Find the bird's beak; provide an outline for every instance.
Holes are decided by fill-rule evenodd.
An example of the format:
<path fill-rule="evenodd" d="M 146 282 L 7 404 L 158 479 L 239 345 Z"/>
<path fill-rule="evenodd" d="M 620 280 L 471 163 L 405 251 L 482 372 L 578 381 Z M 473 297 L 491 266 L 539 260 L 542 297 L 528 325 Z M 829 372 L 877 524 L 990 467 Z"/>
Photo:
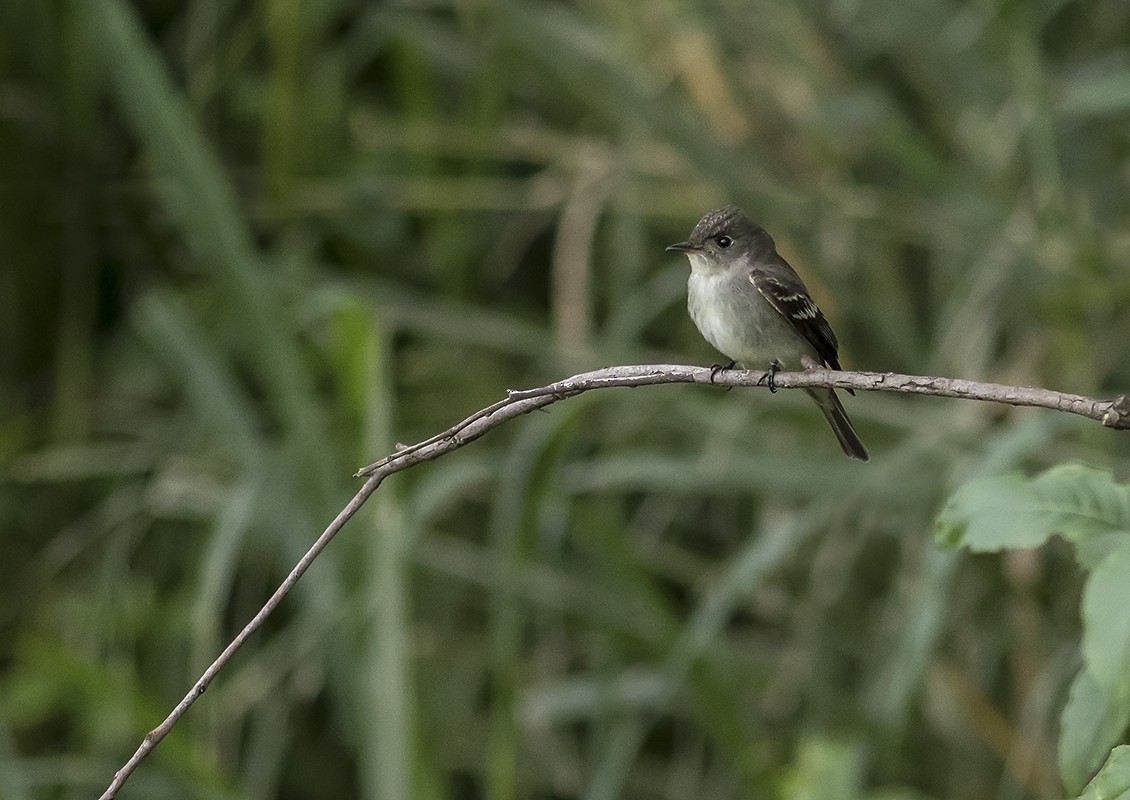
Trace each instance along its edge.
<path fill-rule="evenodd" d="M 685 241 L 669 245 L 664 249 L 667 251 L 675 251 L 689 253 L 695 253 L 700 252 L 704 249 L 701 246 L 695 245 L 688 241 Z"/>

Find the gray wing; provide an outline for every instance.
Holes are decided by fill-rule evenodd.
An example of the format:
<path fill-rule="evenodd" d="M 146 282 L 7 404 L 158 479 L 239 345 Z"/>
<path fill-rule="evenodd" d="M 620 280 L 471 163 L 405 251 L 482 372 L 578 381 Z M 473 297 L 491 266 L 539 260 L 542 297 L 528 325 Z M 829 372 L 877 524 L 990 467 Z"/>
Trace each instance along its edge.
<path fill-rule="evenodd" d="M 786 280 L 763 269 L 754 269 L 750 274 L 750 280 L 776 311 L 789 320 L 796 329 L 815 349 L 822 362 L 832 369 L 841 370 L 838 360 L 838 341 L 829 323 L 809 295 L 799 279 Z"/>

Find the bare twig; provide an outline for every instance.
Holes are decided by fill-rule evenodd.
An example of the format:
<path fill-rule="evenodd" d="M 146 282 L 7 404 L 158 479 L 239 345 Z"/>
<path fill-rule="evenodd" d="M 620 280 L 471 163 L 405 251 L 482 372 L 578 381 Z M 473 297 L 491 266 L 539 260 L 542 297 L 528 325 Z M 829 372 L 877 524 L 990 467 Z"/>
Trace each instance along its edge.
<path fill-rule="evenodd" d="M 113 780 L 101 797 L 106 800 L 113 798 L 140 762 L 167 734 L 176 722 L 208 687 L 216 674 L 276 608 L 335 535 L 378 487 L 384 478 L 384 474 L 368 478 L 361 488 L 307 551 L 264 605 L 205 671 L 185 696 L 160 725 L 146 734 L 140 746 L 122 768 L 117 771 Z"/>
<path fill-rule="evenodd" d="M 728 370 L 713 374 L 710 368 L 676 365 L 638 365 L 612 367 L 582 374 L 535 389 L 508 392 L 507 397 L 477 412 L 444 432 L 411 446 L 403 447 L 381 460 L 360 469 L 356 475 L 365 477 L 394 464 L 406 466 L 435 458 L 472 440 L 504 421 L 592 389 L 675 383 L 694 383 L 751 387 L 764 385 L 766 374 L 760 371 Z M 1019 406 L 1042 407 L 1081 415 L 1113 428 L 1130 429 L 1130 403 L 1124 395 L 1112 400 L 1102 400 L 1037 388 L 1019 387 L 946 378 L 904 375 L 892 373 L 846 372 L 821 369 L 790 373 L 778 372 L 773 382 L 780 388 L 831 387 L 856 390 L 913 393 L 987 401 Z"/>
<path fill-rule="evenodd" d="M 196 683 L 159 726 L 148 733 L 132 757 L 116 774 L 101 800 L 113 798 L 133 771 L 204 691 L 218 672 L 281 602 L 325 547 L 387 476 L 464 446 L 507 421 L 572 396 L 595 389 L 677 383 L 694 383 L 751 387 L 765 384 L 766 373 L 731 369 L 713 375 L 710 368 L 675 365 L 642 365 L 611 367 L 579 375 L 535 389 L 508 392 L 506 398 L 480 410 L 442 433 L 410 446 L 402 446 L 388 456 L 357 471 L 368 480 L 309 549 L 262 608 L 203 673 Z M 1037 388 L 1009 386 L 945 378 L 881 373 L 812 370 L 803 372 L 777 372 L 774 384 L 781 389 L 821 387 L 923 394 L 1046 408 L 1080 415 L 1117 429 L 1130 429 L 1130 401 L 1125 394 L 1109 401 Z"/>

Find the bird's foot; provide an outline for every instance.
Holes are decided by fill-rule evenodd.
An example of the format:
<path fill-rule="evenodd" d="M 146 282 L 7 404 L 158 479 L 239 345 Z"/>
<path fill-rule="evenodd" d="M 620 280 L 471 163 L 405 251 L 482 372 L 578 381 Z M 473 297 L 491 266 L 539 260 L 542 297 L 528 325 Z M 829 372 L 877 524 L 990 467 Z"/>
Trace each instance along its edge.
<path fill-rule="evenodd" d="M 736 364 L 736 360 L 732 360 L 725 364 L 712 364 L 710 372 L 710 382 L 713 383 L 717 375 L 721 372 L 723 372 L 733 368 Z M 727 387 L 728 389 L 733 387 Z"/>
<path fill-rule="evenodd" d="M 777 360 L 773 360 L 769 365 L 766 371 L 758 383 L 765 382 L 771 393 L 777 393 L 777 388 L 775 381 L 775 374 L 781 370 L 781 365 Z"/>

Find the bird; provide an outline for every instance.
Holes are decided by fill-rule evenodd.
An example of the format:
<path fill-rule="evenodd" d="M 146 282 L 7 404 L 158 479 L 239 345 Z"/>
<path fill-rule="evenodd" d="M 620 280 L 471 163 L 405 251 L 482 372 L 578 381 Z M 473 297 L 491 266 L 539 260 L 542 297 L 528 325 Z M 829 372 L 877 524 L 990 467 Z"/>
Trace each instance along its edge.
<path fill-rule="evenodd" d="M 774 392 L 773 375 L 780 369 L 797 370 L 819 365 L 840 371 L 837 336 L 811 297 L 802 279 L 779 253 L 770 234 L 746 216 L 738 206 L 730 205 L 704 214 L 686 241 L 670 245 L 665 250 L 685 253 L 692 267 L 688 280 L 688 312 L 699 331 L 710 344 L 732 361 L 727 366 L 716 366 L 712 374 L 739 364 L 746 368 L 767 368 L 768 385 Z M 807 388 L 807 392 L 821 410 L 846 456 L 865 462 L 870 457 L 833 388 Z"/>

